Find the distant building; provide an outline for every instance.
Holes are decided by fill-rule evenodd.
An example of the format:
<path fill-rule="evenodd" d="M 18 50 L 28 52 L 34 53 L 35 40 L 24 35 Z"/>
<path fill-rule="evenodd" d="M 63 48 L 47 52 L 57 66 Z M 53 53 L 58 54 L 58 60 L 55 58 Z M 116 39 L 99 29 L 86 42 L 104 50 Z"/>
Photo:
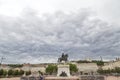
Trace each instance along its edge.
<path fill-rule="evenodd" d="M 78 63 L 80 64 L 76 64 L 80 75 L 92 75 L 97 74 L 98 67 L 96 63 Z"/>
<path fill-rule="evenodd" d="M 110 69 L 114 69 L 116 67 L 120 67 L 120 60 L 115 60 L 117 61 L 111 61 L 105 64 L 103 64 L 105 65 L 101 68 L 105 70 Z"/>
<path fill-rule="evenodd" d="M 27 63 L 28 64 L 23 64 L 23 67 L 21 69 L 25 71 L 27 71 L 31 70 L 31 64 Z"/>
<path fill-rule="evenodd" d="M 0 69 L 8 70 L 12 68 L 6 65 L 7 64 L 2 64 L 0 67 Z"/>

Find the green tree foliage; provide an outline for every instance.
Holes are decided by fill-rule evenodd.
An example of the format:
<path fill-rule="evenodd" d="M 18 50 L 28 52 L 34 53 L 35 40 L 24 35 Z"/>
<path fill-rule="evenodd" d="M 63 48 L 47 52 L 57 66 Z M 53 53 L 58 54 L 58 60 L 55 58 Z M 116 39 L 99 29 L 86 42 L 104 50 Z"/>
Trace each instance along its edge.
<path fill-rule="evenodd" d="M 81 60 L 77 61 L 77 63 L 92 63 L 89 61 L 84 60 Z"/>
<path fill-rule="evenodd" d="M 6 77 L 7 73 L 7 71 L 2 69 L 0 71 L 0 77 Z"/>
<path fill-rule="evenodd" d="M 4 70 L 3 74 L 4 78 L 8 73 L 6 70 Z"/>
<path fill-rule="evenodd" d="M 103 66 L 104 64 L 104 62 L 99 60 L 88 61 L 84 60 L 80 60 L 76 62 L 79 63 L 95 63 L 99 66 Z"/>
<path fill-rule="evenodd" d="M 0 76 L 2 76 L 4 72 L 4 70 L 2 68 L 0 71 Z"/>
<path fill-rule="evenodd" d="M 78 69 L 76 65 L 74 64 L 69 64 L 70 68 L 70 73 L 74 73 L 78 71 Z"/>
<path fill-rule="evenodd" d="M 22 71 L 21 69 L 19 72 L 19 75 L 23 75 L 24 73 L 23 69 Z"/>
<path fill-rule="evenodd" d="M 23 67 L 23 64 L 8 64 L 9 67 L 16 68 Z"/>
<path fill-rule="evenodd" d="M 8 76 L 12 76 L 14 71 L 11 69 L 9 70 L 8 71 Z"/>
<path fill-rule="evenodd" d="M 14 70 L 13 73 L 14 76 L 18 76 L 19 75 L 19 71 L 18 70 Z"/>
<path fill-rule="evenodd" d="M 115 70 L 116 73 L 120 73 L 120 67 L 116 67 Z"/>
<path fill-rule="evenodd" d="M 23 75 L 25 71 L 21 70 L 13 70 L 11 69 L 7 71 L 8 70 L 5 70 L 1 69 L 0 72 L 0 77 L 6 77 L 8 74 L 8 77 L 12 77 L 21 76 Z M 31 71 L 27 71 L 27 75 L 30 75 L 31 73 Z"/>
<path fill-rule="evenodd" d="M 111 70 L 110 69 L 106 70 L 100 69 L 97 71 L 99 74 L 110 74 L 111 72 Z"/>
<path fill-rule="evenodd" d="M 104 62 L 102 61 L 93 60 L 92 62 L 97 64 L 99 66 L 104 66 Z"/>
<path fill-rule="evenodd" d="M 55 65 L 48 65 L 48 67 L 46 69 L 46 73 L 50 74 L 51 76 L 52 73 L 56 73 L 57 71 L 57 66 Z"/>
<path fill-rule="evenodd" d="M 28 72 L 27 70 L 25 74 L 28 75 L 26 76 L 31 75 L 31 71 L 29 70 Z"/>
<path fill-rule="evenodd" d="M 110 74 L 115 73 L 120 74 L 120 67 L 116 67 L 115 69 L 106 69 L 108 70 L 99 69 L 97 72 L 100 74 Z"/>
<path fill-rule="evenodd" d="M 43 72 L 39 71 L 38 71 L 40 75 L 43 75 Z"/>

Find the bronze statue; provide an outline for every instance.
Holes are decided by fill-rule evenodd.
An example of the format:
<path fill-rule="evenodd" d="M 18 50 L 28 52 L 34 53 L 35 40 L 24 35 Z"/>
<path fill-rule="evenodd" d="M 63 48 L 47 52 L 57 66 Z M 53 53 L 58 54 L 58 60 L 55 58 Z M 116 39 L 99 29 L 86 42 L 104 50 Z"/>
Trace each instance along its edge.
<path fill-rule="evenodd" d="M 68 54 L 66 54 L 62 53 L 62 55 L 59 59 L 58 57 L 58 62 L 62 62 L 63 61 L 67 62 L 68 60 Z"/>

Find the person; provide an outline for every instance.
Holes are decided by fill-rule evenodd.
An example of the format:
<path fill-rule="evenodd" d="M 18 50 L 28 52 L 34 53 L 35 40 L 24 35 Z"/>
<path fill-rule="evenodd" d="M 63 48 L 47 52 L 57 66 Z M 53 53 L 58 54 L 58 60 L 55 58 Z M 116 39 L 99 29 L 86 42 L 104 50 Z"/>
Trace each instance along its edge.
<path fill-rule="evenodd" d="M 39 80 L 44 80 L 43 75 L 41 75 Z"/>

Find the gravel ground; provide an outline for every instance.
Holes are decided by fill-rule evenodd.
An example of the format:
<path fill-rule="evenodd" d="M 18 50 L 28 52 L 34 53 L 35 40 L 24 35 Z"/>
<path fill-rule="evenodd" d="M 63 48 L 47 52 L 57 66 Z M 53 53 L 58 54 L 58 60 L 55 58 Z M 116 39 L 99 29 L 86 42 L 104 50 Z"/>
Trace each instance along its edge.
<path fill-rule="evenodd" d="M 108 78 L 107 76 L 105 80 L 120 80 L 120 77 L 110 76 L 108 76 Z"/>
<path fill-rule="evenodd" d="M 18 77 L 14 77 L 16 78 L 0 78 L 0 80 L 20 80 L 20 78 Z"/>

